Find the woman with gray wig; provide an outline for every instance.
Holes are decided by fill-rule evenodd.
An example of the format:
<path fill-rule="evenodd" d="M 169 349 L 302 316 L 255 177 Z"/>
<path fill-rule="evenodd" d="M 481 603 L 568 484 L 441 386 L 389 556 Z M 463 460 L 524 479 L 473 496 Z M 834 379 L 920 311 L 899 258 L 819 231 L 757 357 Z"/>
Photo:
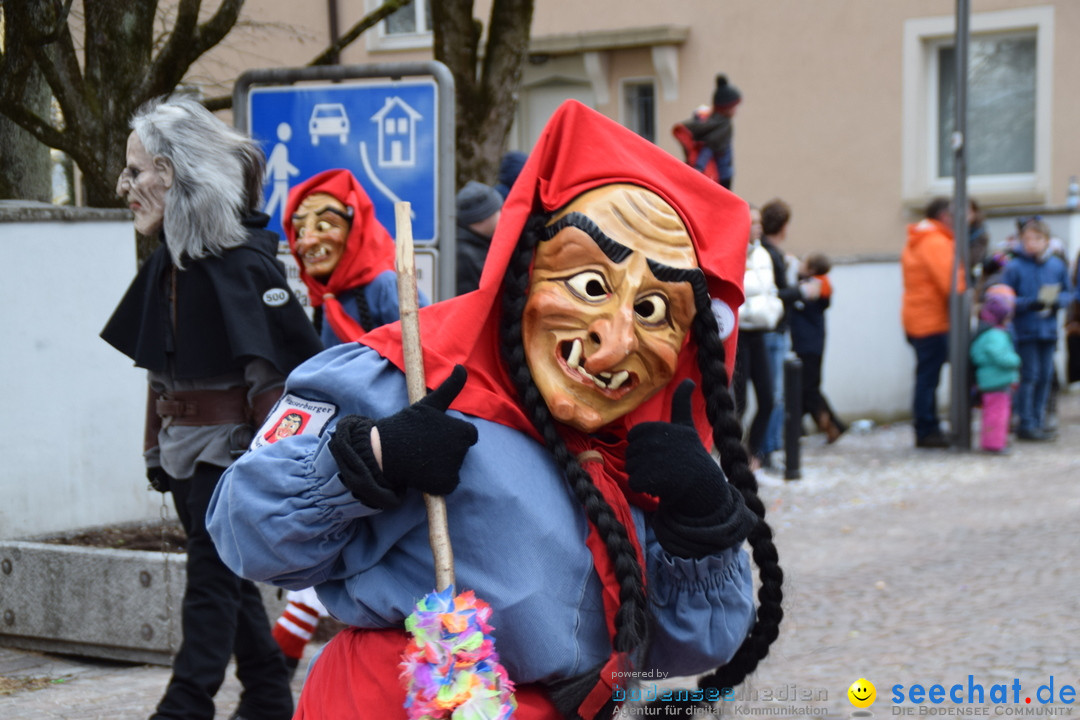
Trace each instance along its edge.
<path fill-rule="evenodd" d="M 261 203 L 261 184 L 265 161 L 261 150 L 247 137 L 222 122 L 192 98 L 178 97 L 165 102 L 158 100 L 145 105 L 135 113 L 130 125 L 148 154 L 168 160 L 174 181 L 165 189 L 166 204 L 172 211 L 165 214 L 163 228 L 166 241 L 174 261 L 181 267 L 183 258 L 198 259 L 208 255 L 219 255 L 223 250 L 243 244 L 248 238 L 241 221 L 243 217 L 258 210 Z"/>
<path fill-rule="evenodd" d="M 250 139 L 225 124 L 191 98 L 152 101 L 133 116 L 127 148 L 127 163 L 118 180 L 117 193 L 128 202 L 136 230 L 163 243 L 143 264 L 101 336 L 148 372 L 149 391 L 144 452 L 151 488 L 170 493 L 187 536 L 187 579 L 181 615 L 182 643 L 174 659 L 172 678 L 151 720 L 214 718 L 214 700 L 233 654 L 244 691 L 232 718 L 288 720 L 294 710 L 285 661 L 270 632 L 270 625 L 257 587 L 233 574 L 222 562 L 206 530 L 204 517 L 221 473 L 254 441 L 254 432 L 279 399 L 287 373 L 322 348 L 309 319 L 288 286 L 282 265 L 276 258 L 279 237 L 266 229 L 268 217 L 257 211 L 261 202 L 262 153 Z"/>

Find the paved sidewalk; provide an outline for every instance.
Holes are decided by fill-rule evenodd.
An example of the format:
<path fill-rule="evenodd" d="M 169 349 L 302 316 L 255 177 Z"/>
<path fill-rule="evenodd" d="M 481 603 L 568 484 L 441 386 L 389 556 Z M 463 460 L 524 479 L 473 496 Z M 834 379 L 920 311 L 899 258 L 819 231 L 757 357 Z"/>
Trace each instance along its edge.
<path fill-rule="evenodd" d="M 849 717 L 853 709 L 846 696 L 847 687 L 863 676 L 877 686 L 878 700 L 870 710 L 879 718 L 903 713 L 891 703 L 892 686 L 930 685 L 980 684 L 988 695 L 993 685 L 1021 682 L 1021 703 L 986 707 L 988 716 L 1048 710 L 1080 715 L 1080 706 L 1038 704 L 1034 692 L 1053 678 L 1057 692 L 1065 684 L 1080 687 L 1080 561 L 1076 560 L 1080 541 L 1080 392 L 1062 397 L 1059 440 L 1049 444 L 1016 444 L 1010 456 L 914 449 L 910 426 L 899 425 L 848 435 L 829 447 L 817 435 L 803 441 L 803 479 L 786 483 L 776 475 L 759 474 L 785 573 L 785 618 L 780 638 L 751 680 L 735 691 L 747 700 L 723 704 L 725 715 L 764 715 L 770 718 Z M 168 678 L 165 668 L 73 659 L 0 649 L 0 694 L 6 680 L 40 679 L 46 686 L 0 696 L 0 717 L 4 720 L 137 720 L 148 717 Z M 226 718 L 235 705 L 239 686 L 230 678 L 220 695 L 218 718 Z M 906 704 L 915 716 L 926 710 L 943 711 L 956 705 Z"/>

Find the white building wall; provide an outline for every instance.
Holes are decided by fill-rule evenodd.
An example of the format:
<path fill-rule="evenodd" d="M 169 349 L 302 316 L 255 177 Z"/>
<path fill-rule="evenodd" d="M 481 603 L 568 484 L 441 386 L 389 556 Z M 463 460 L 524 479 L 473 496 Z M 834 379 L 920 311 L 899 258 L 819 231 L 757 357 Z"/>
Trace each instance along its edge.
<path fill-rule="evenodd" d="M 161 495 L 147 491 L 141 456 L 146 393 L 145 376 L 130 360 L 97 337 L 135 273 L 134 237 L 131 223 L 122 212 L 91 211 L 98 219 L 86 221 L 7 221 L 0 203 L 0 251 L 5 259 L 4 278 L 0 286 L 0 374 L 2 378 L 4 430 L 0 435 L 0 538 L 9 539 L 103 524 L 154 518 L 160 514 Z M 40 211 L 55 217 L 59 211 Z"/>
<path fill-rule="evenodd" d="M 830 275 L 834 295 L 826 316 L 826 343 L 823 361 L 822 390 L 836 411 L 846 419 L 871 418 L 879 422 L 910 416 L 914 376 L 914 353 L 906 341 L 900 320 L 902 282 L 899 264 L 898 260 L 834 265 Z M 942 412 L 947 407 L 948 369 L 946 365 L 939 388 L 939 406 Z"/>

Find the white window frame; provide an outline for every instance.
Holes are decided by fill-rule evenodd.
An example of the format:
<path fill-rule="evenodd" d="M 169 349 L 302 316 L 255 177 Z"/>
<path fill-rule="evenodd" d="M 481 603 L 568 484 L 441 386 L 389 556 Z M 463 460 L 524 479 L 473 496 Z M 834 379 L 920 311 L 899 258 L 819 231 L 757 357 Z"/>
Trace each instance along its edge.
<path fill-rule="evenodd" d="M 386 20 L 380 21 L 374 29 L 365 33 L 367 40 L 368 51 L 389 51 L 400 50 L 429 49 L 433 47 L 433 33 L 432 28 L 423 28 L 426 16 L 431 12 L 425 9 L 430 3 L 438 0 L 414 0 L 411 4 L 405 7 L 415 12 L 417 32 L 410 33 L 390 34 L 386 33 Z M 382 4 L 377 0 L 367 0 L 365 6 L 369 13 L 375 10 Z"/>
<path fill-rule="evenodd" d="M 627 115 L 627 87 L 631 85 L 651 85 L 653 89 L 653 126 L 656 136 L 651 141 L 655 143 L 659 141 L 659 119 L 660 87 L 656 78 L 649 76 L 629 77 L 619 80 L 619 110 L 620 122 L 623 126 L 638 132 L 635 128 L 630 128 L 630 119 Z"/>
<path fill-rule="evenodd" d="M 955 36 L 955 16 L 911 19 L 905 22 L 903 45 L 903 131 L 902 190 L 905 202 L 920 206 L 928 197 L 953 194 L 953 178 L 937 178 L 937 121 L 938 117 L 937 98 L 938 81 L 937 52 L 943 43 L 951 43 Z M 1034 34 L 1036 47 L 1034 172 L 1019 174 L 968 176 L 968 192 L 982 201 L 992 203 L 1046 203 L 1049 197 L 1050 181 L 1054 19 L 1054 9 L 1051 5 L 996 12 L 973 14 L 970 19 L 970 35 L 1019 33 Z"/>

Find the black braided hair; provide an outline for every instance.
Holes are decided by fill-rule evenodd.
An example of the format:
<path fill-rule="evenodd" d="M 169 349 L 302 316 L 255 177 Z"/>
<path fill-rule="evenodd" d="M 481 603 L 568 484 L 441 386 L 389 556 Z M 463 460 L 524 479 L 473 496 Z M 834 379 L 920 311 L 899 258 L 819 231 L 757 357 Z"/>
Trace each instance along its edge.
<path fill-rule="evenodd" d="M 527 367 L 521 333 L 522 316 L 529 290 L 529 267 L 537 242 L 550 236 L 543 216 L 534 216 L 527 224 L 504 279 L 501 336 L 504 359 L 524 407 L 607 546 L 619 582 L 621 606 L 616 621 L 615 649 L 639 659 L 647 648 L 649 613 L 640 564 L 623 526 L 618 521 L 589 476 L 566 447 Z M 731 688 L 741 683 L 768 653 L 770 645 L 778 636 L 781 619 L 783 574 L 754 476 L 749 467 L 747 452 L 741 442 L 742 430 L 728 386 L 725 351 L 707 296 L 696 282 L 697 308 L 691 331 L 698 345 L 698 363 L 706 405 L 706 413 L 713 430 L 713 440 L 729 482 L 741 492 L 747 505 L 760 519 L 748 538 L 760 577 L 756 621 L 730 662 L 698 680 L 700 688 Z M 577 719 L 576 708 L 599 679 L 600 666 L 549 688 L 554 703 L 566 718 Z M 608 703 L 598 717 L 612 717 L 616 706 Z"/>
<path fill-rule="evenodd" d="M 369 331 L 375 328 L 376 324 L 371 314 L 369 305 L 367 301 L 365 290 L 367 286 L 356 287 L 351 291 L 355 298 L 357 303 L 358 315 L 358 321 L 364 331 Z"/>
<path fill-rule="evenodd" d="M 721 465 L 730 483 L 742 493 L 746 504 L 760 519 L 747 538 L 759 573 L 758 606 L 755 623 L 732 659 L 714 672 L 699 679 L 699 688 L 731 688 L 741 683 L 768 653 L 770 644 L 778 637 L 780 624 L 783 616 L 782 599 L 783 572 L 780 566 L 771 528 L 765 520 L 765 507 L 759 496 L 756 477 L 749 467 L 747 452 L 741 441 L 742 428 L 737 416 L 734 401 L 728 389 L 728 377 L 725 364 L 725 351 L 716 321 L 706 300 L 699 303 L 692 329 L 698 348 L 698 363 L 702 378 L 702 390 L 706 403 L 706 413 L 713 430 L 714 444 L 719 453 Z"/>
<path fill-rule="evenodd" d="M 367 286 L 361 286 L 350 291 L 356 299 L 359 317 L 358 322 L 362 330 L 366 332 L 372 330 L 376 325 L 370 311 L 364 290 Z M 321 306 L 314 308 L 312 321 L 317 333 L 321 334 L 324 321 L 323 307 Z"/>
<path fill-rule="evenodd" d="M 648 608 L 642 569 L 626 529 L 619 521 L 588 473 L 569 450 L 557 430 L 556 423 L 533 380 L 526 361 L 522 338 L 522 317 L 529 290 L 529 266 L 537 243 L 544 234 L 545 218 L 534 216 L 527 224 L 504 279 L 501 333 L 503 356 L 524 407 L 584 509 L 588 518 L 597 528 L 611 559 L 619 588 L 620 607 L 615 618 L 614 650 L 626 653 L 636 661 L 642 657 L 647 646 L 649 625 Z M 577 708 L 599 679 L 601 664 L 578 676 L 549 687 L 549 695 L 565 718 L 578 719 Z M 616 705 L 610 701 L 598 717 L 612 717 Z"/>

